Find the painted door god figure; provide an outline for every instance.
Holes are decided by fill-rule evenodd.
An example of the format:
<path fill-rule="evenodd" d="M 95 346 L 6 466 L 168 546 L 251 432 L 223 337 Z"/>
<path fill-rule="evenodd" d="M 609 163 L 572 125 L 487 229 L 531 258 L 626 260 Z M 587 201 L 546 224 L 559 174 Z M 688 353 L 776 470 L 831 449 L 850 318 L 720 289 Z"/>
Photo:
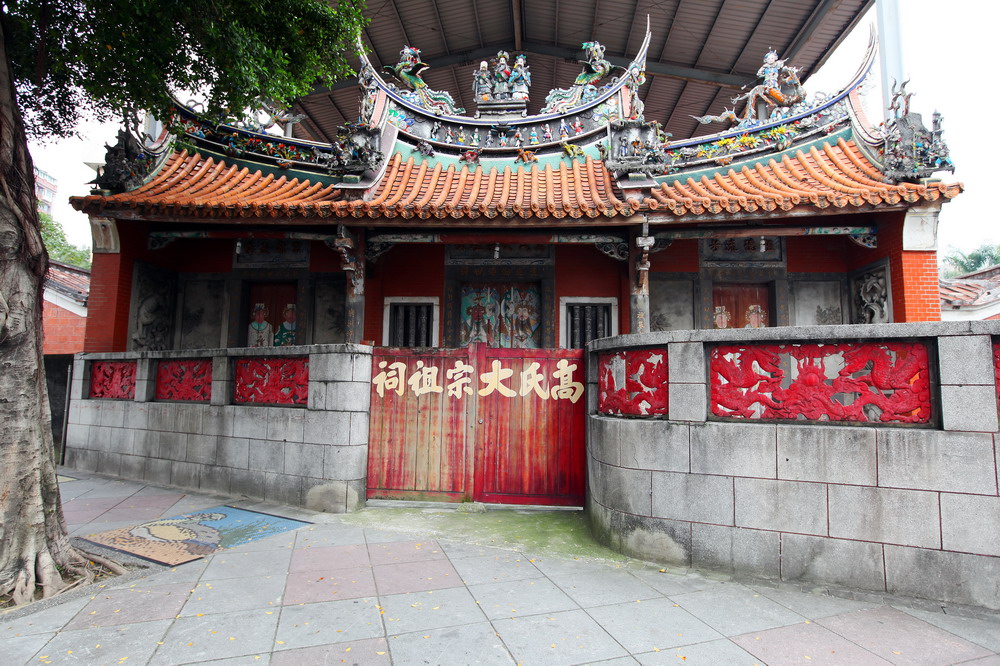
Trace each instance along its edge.
<path fill-rule="evenodd" d="M 297 344 L 297 333 L 296 308 L 295 304 L 288 304 L 283 312 L 283 321 L 274 336 L 274 346 L 291 346 Z"/>
<path fill-rule="evenodd" d="M 249 325 L 248 332 L 247 346 L 252 347 L 269 347 L 273 346 L 274 340 L 274 335 L 272 325 L 266 320 L 270 313 L 264 303 L 256 303 L 253 309 L 251 316 L 252 320 Z"/>

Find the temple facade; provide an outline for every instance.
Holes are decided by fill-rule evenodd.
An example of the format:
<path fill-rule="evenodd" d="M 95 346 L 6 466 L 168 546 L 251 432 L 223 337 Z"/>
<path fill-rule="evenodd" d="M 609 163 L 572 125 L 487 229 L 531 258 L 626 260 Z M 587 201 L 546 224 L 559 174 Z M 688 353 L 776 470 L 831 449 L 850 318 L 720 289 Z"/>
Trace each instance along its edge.
<path fill-rule="evenodd" d="M 540 114 L 527 115 L 531 76 L 527 58 L 502 52 L 476 70 L 472 83 L 478 108 L 467 111 L 422 81 L 420 51 L 407 46 L 384 77 L 363 59 L 359 121 L 343 127 L 334 142 L 322 144 L 268 134 L 251 123 L 219 124 L 183 106 L 154 146 L 121 136 L 92 195 L 73 198 L 73 206 L 91 216 L 95 244 L 86 352 L 137 351 L 364 342 L 395 347 L 463 347 L 474 341 L 509 348 L 578 348 L 605 335 L 670 330 L 939 320 L 935 234 L 940 206 L 962 189 L 929 177 L 950 167 L 938 117 L 928 130 L 901 90 L 889 121 L 875 128 L 862 112 L 858 90 L 871 69 L 874 49 L 842 91 L 831 96 L 806 94 L 792 65 L 767 53 L 757 85 L 739 99 L 746 111 L 698 119 L 732 127 L 709 136 L 679 141 L 646 119 L 638 90 L 643 84 L 648 35 L 628 68 L 611 67 L 597 41 L 582 45 L 587 59 L 572 86 L 549 90 Z"/>

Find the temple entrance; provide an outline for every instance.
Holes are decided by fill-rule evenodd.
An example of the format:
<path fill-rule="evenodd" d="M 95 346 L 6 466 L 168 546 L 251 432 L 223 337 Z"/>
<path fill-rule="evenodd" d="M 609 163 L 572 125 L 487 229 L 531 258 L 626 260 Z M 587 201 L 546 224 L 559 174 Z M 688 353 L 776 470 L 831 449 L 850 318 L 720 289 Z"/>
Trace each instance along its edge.
<path fill-rule="evenodd" d="M 369 441 L 368 497 L 452 501 L 583 506 L 585 486 L 585 411 L 583 350 L 529 349 L 505 349 L 474 344 L 462 349 L 417 349 L 379 348 L 374 354 Z"/>

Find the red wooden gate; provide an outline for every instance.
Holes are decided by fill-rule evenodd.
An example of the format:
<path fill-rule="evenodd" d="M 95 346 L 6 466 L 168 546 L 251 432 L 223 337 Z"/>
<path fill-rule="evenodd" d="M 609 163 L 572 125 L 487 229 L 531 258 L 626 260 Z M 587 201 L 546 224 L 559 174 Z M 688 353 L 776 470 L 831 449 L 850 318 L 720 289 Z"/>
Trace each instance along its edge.
<path fill-rule="evenodd" d="M 369 450 L 368 497 L 373 498 L 429 499 L 524 504 L 583 505 L 585 482 L 585 428 L 584 363 L 582 350 L 497 349 L 475 344 L 463 349 L 419 350 L 380 347 L 374 355 Z"/>

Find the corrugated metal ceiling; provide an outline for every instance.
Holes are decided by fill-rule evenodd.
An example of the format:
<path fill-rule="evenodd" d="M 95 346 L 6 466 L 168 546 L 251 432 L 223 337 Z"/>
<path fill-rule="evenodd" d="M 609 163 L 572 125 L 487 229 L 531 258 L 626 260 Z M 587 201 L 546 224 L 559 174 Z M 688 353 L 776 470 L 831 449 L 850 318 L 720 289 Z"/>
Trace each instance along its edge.
<path fill-rule="evenodd" d="M 431 68 L 423 75 L 430 87 L 449 91 L 460 105 L 472 112 L 471 75 L 478 62 L 501 50 L 527 53 L 533 79 L 530 112 L 537 112 L 550 88 L 569 86 L 580 70 L 581 42 L 596 40 L 607 46 L 607 56 L 631 59 L 641 42 L 648 14 L 653 35 L 648 58 L 648 81 L 644 89 L 647 119 L 661 121 L 676 139 L 718 131 L 719 126 L 700 126 L 691 115 L 719 114 L 742 85 L 753 82 L 765 51 L 772 47 L 802 71 L 802 80 L 819 67 L 874 0 L 548 0 L 372 0 L 365 13 L 372 20 L 363 37 L 375 66 L 393 65 L 404 43 L 419 48 Z M 296 129 L 298 135 L 324 141 L 334 134 L 336 126 L 357 118 L 360 90 L 348 80 L 329 90 L 319 90 L 299 103 L 308 118 Z"/>

